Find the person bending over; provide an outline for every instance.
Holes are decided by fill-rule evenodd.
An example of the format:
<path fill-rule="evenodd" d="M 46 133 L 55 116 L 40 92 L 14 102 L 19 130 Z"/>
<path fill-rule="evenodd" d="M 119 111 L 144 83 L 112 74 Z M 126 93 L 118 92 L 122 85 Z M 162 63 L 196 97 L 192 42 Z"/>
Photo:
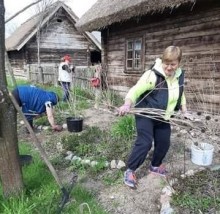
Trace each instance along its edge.
<path fill-rule="evenodd" d="M 62 126 L 58 125 L 55 123 L 53 106 L 54 106 L 58 103 L 59 99 L 56 93 L 54 92 L 44 90 L 38 87 L 37 87 L 30 85 L 23 85 L 21 86 L 17 86 L 12 92 L 12 94 L 16 100 L 18 104 L 22 109 L 22 111 L 24 114 L 31 127 L 33 128 L 33 119 L 40 116 L 45 113 L 46 113 L 49 122 L 53 130 L 57 131 L 61 131 L 62 130 Z"/>

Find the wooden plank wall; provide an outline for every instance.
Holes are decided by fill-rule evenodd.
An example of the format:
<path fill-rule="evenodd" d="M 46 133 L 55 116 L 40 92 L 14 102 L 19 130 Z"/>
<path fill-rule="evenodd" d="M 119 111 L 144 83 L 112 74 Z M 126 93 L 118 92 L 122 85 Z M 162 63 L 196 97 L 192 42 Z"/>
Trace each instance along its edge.
<path fill-rule="evenodd" d="M 72 65 L 77 66 L 88 66 L 91 64 L 90 59 L 90 54 L 89 50 L 94 50 L 94 44 L 80 32 L 75 28 L 75 23 L 63 9 L 60 9 L 48 23 L 42 28 L 40 36 L 40 63 L 42 67 L 45 67 L 45 64 L 50 64 L 50 66 L 54 67 L 54 64 L 59 64 L 62 58 L 65 54 L 69 54 L 72 59 Z M 32 64 L 34 71 L 37 63 L 38 65 L 38 49 L 36 36 L 29 41 L 27 43 L 21 50 L 17 51 L 8 51 L 11 64 L 13 69 L 20 70 L 25 70 L 26 66 Z"/>
<path fill-rule="evenodd" d="M 125 49 L 126 39 L 131 38 L 142 37 L 145 42 L 144 67 L 143 71 L 149 68 L 157 57 L 159 57 L 165 48 L 170 45 L 177 45 L 181 47 L 183 51 L 182 67 L 186 72 L 186 76 L 187 84 L 186 89 L 188 101 L 192 109 L 201 108 L 203 110 L 208 108 L 220 112 L 220 46 L 220 5 L 217 7 L 208 9 L 200 8 L 194 8 L 193 12 L 187 10 L 174 12 L 174 14 L 158 15 L 149 19 L 145 18 L 146 21 L 140 21 L 139 24 L 134 25 L 134 21 L 129 22 L 124 24 L 120 24 L 120 27 L 116 25 L 106 30 L 107 33 L 102 33 L 108 37 L 104 39 L 103 49 L 107 51 L 105 62 L 107 63 L 107 68 L 108 78 L 113 88 L 120 91 L 127 90 L 134 84 L 141 74 L 125 74 Z M 209 82 L 210 87 L 206 86 Z"/>
<path fill-rule="evenodd" d="M 60 11 L 58 16 L 54 16 L 54 18 L 49 21 L 46 26 L 42 29 L 40 38 L 40 54 L 41 60 L 44 64 L 44 62 L 59 63 L 61 58 L 66 54 L 70 54 L 73 59 L 76 66 L 87 66 L 88 62 L 89 56 L 87 52 L 88 47 L 92 47 L 92 43 L 81 33 L 75 28 L 74 23 L 71 22 L 67 15 L 65 11 Z M 37 57 L 37 41 L 35 36 L 27 45 L 27 50 L 29 58 L 28 63 L 36 63 Z M 62 22 L 59 21 L 62 20 Z"/>
<path fill-rule="evenodd" d="M 9 60 L 13 69 L 17 71 L 25 69 L 24 68 L 25 63 L 26 65 L 25 55 L 23 50 L 19 51 L 21 52 L 16 51 L 12 51 L 8 52 L 8 54 Z"/>
<path fill-rule="evenodd" d="M 70 55 L 72 59 L 71 64 L 73 64 L 75 66 L 87 66 L 88 64 L 88 57 L 86 51 L 81 50 L 77 50 L 73 49 L 74 50 L 70 50 L 58 49 L 60 50 L 52 49 L 40 49 L 40 62 L 44 64 L 45 63 L 49 63 L 53 64 L 55 63 L 59 64 L 61 62 L 61 58 L 66 54 L 68 54 Z M 28 48 L 28 53 L 27 62 L 30 64 L 36 64 L 37 62 L 37 55 L 38 57 L 37 49 L 31 49 L 33 48 L 29 49 Z"/>

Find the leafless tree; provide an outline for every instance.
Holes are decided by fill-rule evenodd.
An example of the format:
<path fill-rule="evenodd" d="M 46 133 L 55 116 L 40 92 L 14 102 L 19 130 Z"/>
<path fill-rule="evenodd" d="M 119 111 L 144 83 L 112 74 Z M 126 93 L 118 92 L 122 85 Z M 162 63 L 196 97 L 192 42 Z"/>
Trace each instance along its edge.
<path fill-rule="evenodd" d="M 4 16 L 5 14 L 4 1 L 0 0 L 0 27 L 1 25 L 0 32 L 0 176 L 2 184 L 4 196 L 8 197 L 10 196 L 19 194 L 23 188 L 22 174 L 20 165 L 19 160 L 17 132 L 17 127 L 16 112 L 14 107 L 10 99 L 9 94 L 7 88 L 7 84 L 5 70 L 5 27 Z"/>
<path fill-rule="evenodd" d="M 6 198 L 13 195 L 18 195 L 24 188 L 23 184 L 21 168 L 19 160 L 18 140 L 17 135 L 17 121 L 16 112 L 13 103 L 12 103 L 7 89 L 7 85 L 5 69 L 5 57 L 6 59 L 8 69 L 11 66 L 7 59 L 8 59 L 7 54 L 5 51 L 5 23 L 11 20 L 24 11 L 35 4 L 43 0 L 36 1 L 30 4 L 5 21 L 5 14 L 4 1 L 0 0 L 0 22 L 1 26 L 0 31 L 0 176 L 3 188 L 3 193 Z"/>
<path fill-rule="evenodd" d="M 38 71 L 40 82 L 43 83 L 43 71 L 41 66 L 40 53 L 40 49 L 41 33 L 41 29 L 43 22 L 46 13 L 48 8 L 52 5 L 53 1 L 54 0 L 44 0 L 42 1 L 41 2 L 41 3 L 37 5 L 37 13 L 42 14 L 39 16 L 39 20 L 37 30 L 37 36 L 36 34 L 37 42 L 37 49 L 38 65 Z"/>

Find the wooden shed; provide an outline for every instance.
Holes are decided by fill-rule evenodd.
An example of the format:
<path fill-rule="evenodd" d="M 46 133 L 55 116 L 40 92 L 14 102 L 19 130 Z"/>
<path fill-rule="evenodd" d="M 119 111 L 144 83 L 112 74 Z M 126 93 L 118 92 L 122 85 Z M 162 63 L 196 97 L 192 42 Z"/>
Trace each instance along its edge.
<path fill-rule="evenodd" d="M 106 0 L 98 0 L 89 11 L 88 11 L 76 22 L 76 27 L 83 31 L 90 31 L 97 30 L 101 31 L 102 47 L 102 62 L 107 72 L 109 83 L 113 89 L 123 92 L 128 90 L 137 80 L 143 72 L 151 66 L 156 58 L 161 56 L 161 54 L 166 47 L 170 45 L 175 45 L 180 46 L 183 51 L 182 68 L 186 71 L 187 85 L 186 83 L 187 98 L 191 108 L 220 112 L 220 27 L 220 0 L 135 0 L 137 1 L 129 0 L 118 1 Z"/>
<path fill-rule="evenodd" d="M 61 58 L 64 54 L 68 54 L 72 57 L 74 66 L 87 66 L 96 63 L 100 63 L 101 59 L 101 44 L 92 33 L 86 32 L 79 32 L 75 26 L 75 24 L 78 18 L 70 8 L 62 2 L 58 1 L 47 8 L 43 11 L 32 17 L 20 26 L 10 37 L 6 39 L 6 47 L 12 67 L 15 69 L 24 69 L 26 65 L 52 65 L 60 63 Z"/>

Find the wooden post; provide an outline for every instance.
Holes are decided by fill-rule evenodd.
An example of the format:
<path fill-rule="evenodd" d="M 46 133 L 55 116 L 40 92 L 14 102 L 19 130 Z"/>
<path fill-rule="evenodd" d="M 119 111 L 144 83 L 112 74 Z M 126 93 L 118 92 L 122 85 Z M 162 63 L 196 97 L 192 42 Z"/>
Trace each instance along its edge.
<path fill-rule="evenodd" d="M 39 82 L 43 84 L 44 84 L 44 80 L 43 69 L 40 65 L 38 68 Z"/>
<path fill-rule="evenodd" d="M 95 88 L 95 103 L 94 108 L 98 109 L 99 107 L 101 96 L 101 90 L 102 90 L 101 86 L 102 84 L 100 83 L 100 86 Z M 99 78 L 100 82 L 101 81 L 101 75 L 102 69 L 101 65 L 97 65 L 95 68 L 95 73 L 94 77 Z"/>
<path fill-rule="evenodd" d="M 56 64 L 54 68 L 54 86 L 56 86 L 57 88 L 58 84 L 58 71 L 59 73 L 58 68 L 59 68 L 57 64 Z"/>
<path fill-rule="evenodd" d="M 12 79 L 13 88 L 14 87 L 16 87 L 16 82 L 15 78 L 13 74 L 13 70 L 10 63 L 9 59 L 8 54 L 9 53 L 5 52 L 5 57 L 6 67 Z"/>
<path fill-rule="evenodd" d="M 26 65 L 27 73 L 27 80 L 30 81 L 31 81 L 30 67 L 30 65 L 28 64 Z"/>

